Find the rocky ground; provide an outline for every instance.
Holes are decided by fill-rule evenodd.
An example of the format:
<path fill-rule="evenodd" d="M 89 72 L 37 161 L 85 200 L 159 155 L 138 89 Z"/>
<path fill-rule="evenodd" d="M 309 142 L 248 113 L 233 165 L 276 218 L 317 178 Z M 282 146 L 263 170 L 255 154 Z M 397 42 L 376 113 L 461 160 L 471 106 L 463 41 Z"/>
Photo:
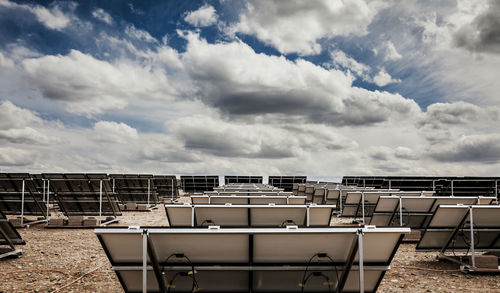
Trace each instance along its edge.
<path fill-rule="evenodd" d="M 110 265 L 105 254 L 92 229 L 44 229 L 42 225 L 18 230 L 27 244 L 19 247 L 26 253 L 20 258 L 0 261 L 0 292 L 124 292 L 116 276 L 110 269 Z M 437 261 L 434 253 L 416 253 L 414 244 L 402 244 L 399 249 L 392 263 L 392 268 L 385 276 L 379 288 L 379 292 L 500 292 L 500 275 L 490 274 L 465 274 L 457 271 L 458 265 Z M 167 225 L 164 209 L 161 207 L 153 212 L 125 212 L 118 225 L 146 225 L 163 226 Z"/>

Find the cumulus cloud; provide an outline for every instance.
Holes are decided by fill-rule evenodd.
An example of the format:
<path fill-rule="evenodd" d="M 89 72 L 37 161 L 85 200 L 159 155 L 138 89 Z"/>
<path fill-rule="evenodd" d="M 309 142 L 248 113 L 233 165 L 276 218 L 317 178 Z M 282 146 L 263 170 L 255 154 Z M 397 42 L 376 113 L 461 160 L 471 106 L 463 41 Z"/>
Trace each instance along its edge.
<path fill-rule="evenodd" d="M 482 134 L 478 135 L 462 136 L 459 140 L 450 142 L 447 144 L 430 150 L 430 156 L 439 161 L 446 162 L 478 162 L 494 164 L 500 161 L 500 135 L 495 133 L 496 134 Z"/>
<path fill-rule="evenodd" d="M 28 150 L 10 147 L 0 147 L 0 166 L 26 166 L 32 164 L 36 158 L 36 154 Z"/>
<path fill-rule="evenodd" d="M 29 126 L 33 124 L 38 124 L 42 122 L 42 121 L 37 114 L 29 110 L 18 107 L 11 102 L 6 100 L 0 103 L 0 130 L 7 130 L 13 128 L 23 128 Z"/>
<path fill-rule="evenodd" d="M 204 27 L 212 25 L 216 23 L 217 21 L 217 16 L 215 8 L 211 5 L 205 4 L 197 10 L 189 12 L 185 17 L 184 20 L 194 26 L 199 27 Z"/>
<path fill-rule="evenodd" d="M 61 7 L 57 5 L 53 5 L 50 9 L 40 5 L 36 5 L 20 4 L 15 3 L 8 0 L 0 0 L 0 6 L 9 8 L 20 9 L 28 11 L 34 14 L 38 21 L 45 25 L 47 27 L 51 29 L 57 30 L 61 30 L 67 27 L 71 23 L 72 16 L 67 14 L 62 11 Z M 71 10 L 75 10 L 73 9 L 76 8 L 76 4 L 70 3 Z"/>
<path fill-rule="evenodd" d="M 128 25 L 125 30 L 126 36 L 127 34 L 130 38 L 135 39 L 142 41 L 149 42 L 156 42 L 157 40 L 150 35 L 149 32 L 137 28 L 133 25 Z"/>
<path fill-rule="evenodd" d="M 97 19 L 102 21 L 110 25 L 113 23 L 113 19 L 112 16 L 101 8 L 98 8 L 92 11 L 92 16 Z"/>
<path fill-rule="evenodd" d="M 294 61 L 281 57 L 258 54 L 245 43 L 237 41 L 226 43 L 209 44 L 194 33 L 188 33 L 183 36 L 188 40 L 187 50 L 182 56 L 186 70 L 197 86 L 201 89 L 199 93 L 203 101 L 229 115 L 251 118 L 257 115 L 274 114 L 295 115 L 317 123 L 326 123 L 334 125 L 368 125 L 386 121 L 403 115 L 407 118 L 421 110 L 413 100 L 406 99 L 400 95 L 386 92 L 370 91 L 352 86 L 352 77 L 338 70 L 332 69 L 328 70 L 300 58 Z"/>
<path fill-rule="evenodd" d="M 189 150 L 221 157 L 233 157 L 279 159 L 296 157 L 311 151 L 337 150 L 356 147 L 357 143 L 324 126 L 301 125 L 281 127 L 277 125 L 257 124 L 250 125 L 237 123 L 231 123 L 223 120 L 196 115 L 167 122 L 166 126 L 171 133 Z"/>
<path fill-rule="evenodd" d="M 0 130 L 0 140 L 6 140 L 12 143 L 29 144 L 41 144 L 41 145 L 54 143 L 59 142 L 59 138 L 51 138 L 41 133 L 37 130 L 30 127 L 26 127 L 24 128 L 13 128 L 6 130 Z"/>
<path fill-rule="evenodd" d="M 121 109 L 125 107 L 130 99 L 134 98 L 170 100 L 178 93 L 170 83 L 166 74 L 162 68 L 154 68 L 150 66 L 125 60 L 119 60 L 113 63 L 97 59 L 92 56 L 73 49 L 68 55 L 49 55 L 38 58 L 25 59 L 22 63 L 25 70 L 40 89 L 45 98 L 67 102 L 67 110 L 76 114 L 92 115 L 111 109 Z"/>
<path fill-rule="evenodd" d="M 392 78 L 390 74 L 386 72 L 387 71 L 383 68 L 373 77 L 373 81 L 377 86 L 382 87 L 392 83 L 400 83 L 401 81 L 400 79 L 396 79 Z"/>
<path fill-rule="evenodd" d="M 461 102 L 447 103 L 435 103 L 428 106 L 425 118 L 422 122 L 424 124 L 431 124 L 435 125 L 439 124 L 444 125 L 454 125 L 470 123 L 481 120 L 496 121 L 500 118 L 500 109 L 493 107 L 487 108 L 483 108 L 476 105 L 460 101 Z"/>
<path fill-rule="evenodd" d="M 302 55 L 318 54 L 322 48 L 318 41 L 323 38 L 329 38 L 337 36 L 356 35 L 362 35 L 366 33 L 366 29 L 378 11 L 386 6 L 384 1 L 366 1 L 362 0 L 342 1 L 278 1 L 254 0 L 248 2 L 246 11 L 241 14 L 238 22 L 230 27 L 229 32 L 254 35 L 260 40 L 274 47 L 282 53 L 298 53 Z"/>
<path fill-rule="evenodd" d="M 136 129 L 122 122 L 119 123 L 111 121 L 100 121 L 95 123 L 93 128 L 94 132 L 92 135 L 94 139 L 101 142 L 116 143 L 128 143 L 133 140 L 140 138 Z"/>
<path fill-rule="evenodd" d="M 490 0 L 489 2 L 489 6 L 486 11 L 474 18 L 471 22 L 460 27 L 453 36 L 454 43 L 456 46 L 465 48 L 471 51 L 482 52 L 486 52 L 500 54 L 500 1 Z"/>

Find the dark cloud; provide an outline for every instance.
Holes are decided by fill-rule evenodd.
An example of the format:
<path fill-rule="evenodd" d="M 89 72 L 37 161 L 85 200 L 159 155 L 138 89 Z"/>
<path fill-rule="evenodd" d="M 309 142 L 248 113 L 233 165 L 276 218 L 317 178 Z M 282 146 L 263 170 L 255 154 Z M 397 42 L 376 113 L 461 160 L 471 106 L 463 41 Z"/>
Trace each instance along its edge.
<path fill-rule="evenodd" d="M 471 24 L 463 26 L 454 36 L 454 41 L 456 46 L 465 48 L 471 51 L 482 52 L 486 52 L 500 54 L 500 1 L 496 0 L 490 0 L 490 6 L 485 13 L 477 16 Z"/>
<path fill-rule="evenodd" d="M 490 135 L 477 135 L 465 137 L 456 142 L 437 150 L 431 150 L 430 156 L 438 161 L 445 162 L 472 162 L 495 163 L 500 161 L 500 135 L 496 134 Z"/>

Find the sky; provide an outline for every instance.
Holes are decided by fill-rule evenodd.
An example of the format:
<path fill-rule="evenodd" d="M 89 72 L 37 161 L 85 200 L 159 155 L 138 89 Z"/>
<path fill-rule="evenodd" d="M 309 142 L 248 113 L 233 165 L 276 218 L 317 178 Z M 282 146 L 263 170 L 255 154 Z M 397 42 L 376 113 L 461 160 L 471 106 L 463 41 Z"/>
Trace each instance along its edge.
<path fill-rule="evenodd" d="M 360 175 L 500 176 L 500 1 L 472 0 L 419 1 L 361 0 L 329 1 L 229 1 L 24 1 L 0 0 L 0 172 L 78 172 L 239 175 L 303 175 L 323 177 Z"/>

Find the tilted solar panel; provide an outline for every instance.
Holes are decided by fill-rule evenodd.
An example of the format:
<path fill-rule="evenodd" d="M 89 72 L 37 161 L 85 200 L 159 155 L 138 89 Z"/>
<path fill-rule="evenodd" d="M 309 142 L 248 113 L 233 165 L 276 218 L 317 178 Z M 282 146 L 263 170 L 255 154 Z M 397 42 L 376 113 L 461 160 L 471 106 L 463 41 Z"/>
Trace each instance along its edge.
<path fill-rule="evenodd" d="M 332 292 L 338 290 L 344 292 L 375 292 L 397 249 L 404 233 L 410 230 L 403 228 L 391 228 L 381 229 L 372 228 L 346 228 L 270 229 L 266 228 L 252 229 L 99 229 L 95 231 L 123 287 L 126 292 L 156 292 L 167 291 L 167 287 L 178 292 L 190 292 L 194 289 L 200 289 L 205 292 L 301 292 L 306 288 L 308 292 Z M 358 255 L 358 246 L 363 253 Z"/>

